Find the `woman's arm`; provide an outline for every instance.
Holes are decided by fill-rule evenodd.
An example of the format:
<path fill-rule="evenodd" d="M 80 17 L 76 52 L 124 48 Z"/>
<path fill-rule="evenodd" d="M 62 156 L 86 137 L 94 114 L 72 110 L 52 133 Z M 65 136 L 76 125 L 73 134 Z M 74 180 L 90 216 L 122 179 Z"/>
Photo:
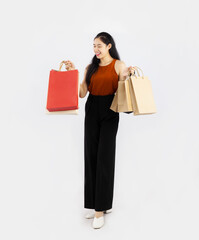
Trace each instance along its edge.
<path fill-rule="evenodd" d="M 80 85 L 79 96 L 80 98 L 84 98 L 86 95 L 88 91 L 87 85 L 86 82 L 86 77 L 88 65 L 85 69 L 84 74 L 84 78 L 81 84 Z"/>
<path fill-rule="evenodd" d="M 120 61 L 119 70 L 119 81 L 124 81 L 130 73 L 134 74 L 135 70 L 135 68 L 131 66 L 130 67 L 126 67 L 126 63 L 125 65 L 124 61 Z"/>

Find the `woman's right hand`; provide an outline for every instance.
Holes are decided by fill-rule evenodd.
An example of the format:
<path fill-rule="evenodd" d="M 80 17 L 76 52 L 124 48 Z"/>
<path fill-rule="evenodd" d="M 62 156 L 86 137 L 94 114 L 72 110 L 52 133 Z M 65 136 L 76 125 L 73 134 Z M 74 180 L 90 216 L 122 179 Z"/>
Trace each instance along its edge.
<path fill-rule="evenodd" d="M 74 63 L 69 60 L 65 61 L 63 61 L 61 62 L 65 64 L 65 68 L 67 71 L 71 70 L 75 70 L 75 66 Z"/>

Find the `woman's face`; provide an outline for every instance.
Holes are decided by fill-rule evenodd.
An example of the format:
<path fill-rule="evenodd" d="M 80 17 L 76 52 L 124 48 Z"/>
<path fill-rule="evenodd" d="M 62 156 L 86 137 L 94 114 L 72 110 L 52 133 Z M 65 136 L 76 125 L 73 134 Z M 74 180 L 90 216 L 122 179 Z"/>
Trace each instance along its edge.
<path fill-rule="evenodd" d="M 96 38 L 94 41 L 93 45 L 95 54 L 97 55 L 95 56 L 99 59 L 105 57 L 108 53 L 109 55 L 109 49 L 111 48 L 111 44 L 106 45 L 106 44 L 102 42 L 99 38 Z"/>

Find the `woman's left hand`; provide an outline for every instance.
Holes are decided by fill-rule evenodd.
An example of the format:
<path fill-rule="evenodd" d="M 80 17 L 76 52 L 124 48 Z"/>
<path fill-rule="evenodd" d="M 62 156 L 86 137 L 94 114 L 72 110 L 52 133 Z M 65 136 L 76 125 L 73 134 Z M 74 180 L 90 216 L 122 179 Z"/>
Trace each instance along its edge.
<path fill-rule="evenodd" d="M 132 76 L 135 72 L 136 67 L 133 67 L 132 66 L 128 67 L 128 69 L 129 75 L 131 72 Z"/>
<path fill-rule="evenodd" d="M 126 68 L 123 72 L 122 76 L 125 77 L 127 77 L 131 72 L 132 76 L 135 72 L 135 69 L 136 67 L 129 66 L 131 67 L 126 67 Z"/>

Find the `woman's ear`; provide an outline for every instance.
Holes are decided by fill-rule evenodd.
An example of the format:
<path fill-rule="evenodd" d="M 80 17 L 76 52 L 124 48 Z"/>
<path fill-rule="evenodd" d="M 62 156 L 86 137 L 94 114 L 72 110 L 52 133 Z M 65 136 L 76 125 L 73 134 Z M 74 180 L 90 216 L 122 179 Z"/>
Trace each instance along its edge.
<path fill-rule="evenodd" d="M 112 45 L 110 42 L 108 45 L 109 49 L 113 46 Z"/>

